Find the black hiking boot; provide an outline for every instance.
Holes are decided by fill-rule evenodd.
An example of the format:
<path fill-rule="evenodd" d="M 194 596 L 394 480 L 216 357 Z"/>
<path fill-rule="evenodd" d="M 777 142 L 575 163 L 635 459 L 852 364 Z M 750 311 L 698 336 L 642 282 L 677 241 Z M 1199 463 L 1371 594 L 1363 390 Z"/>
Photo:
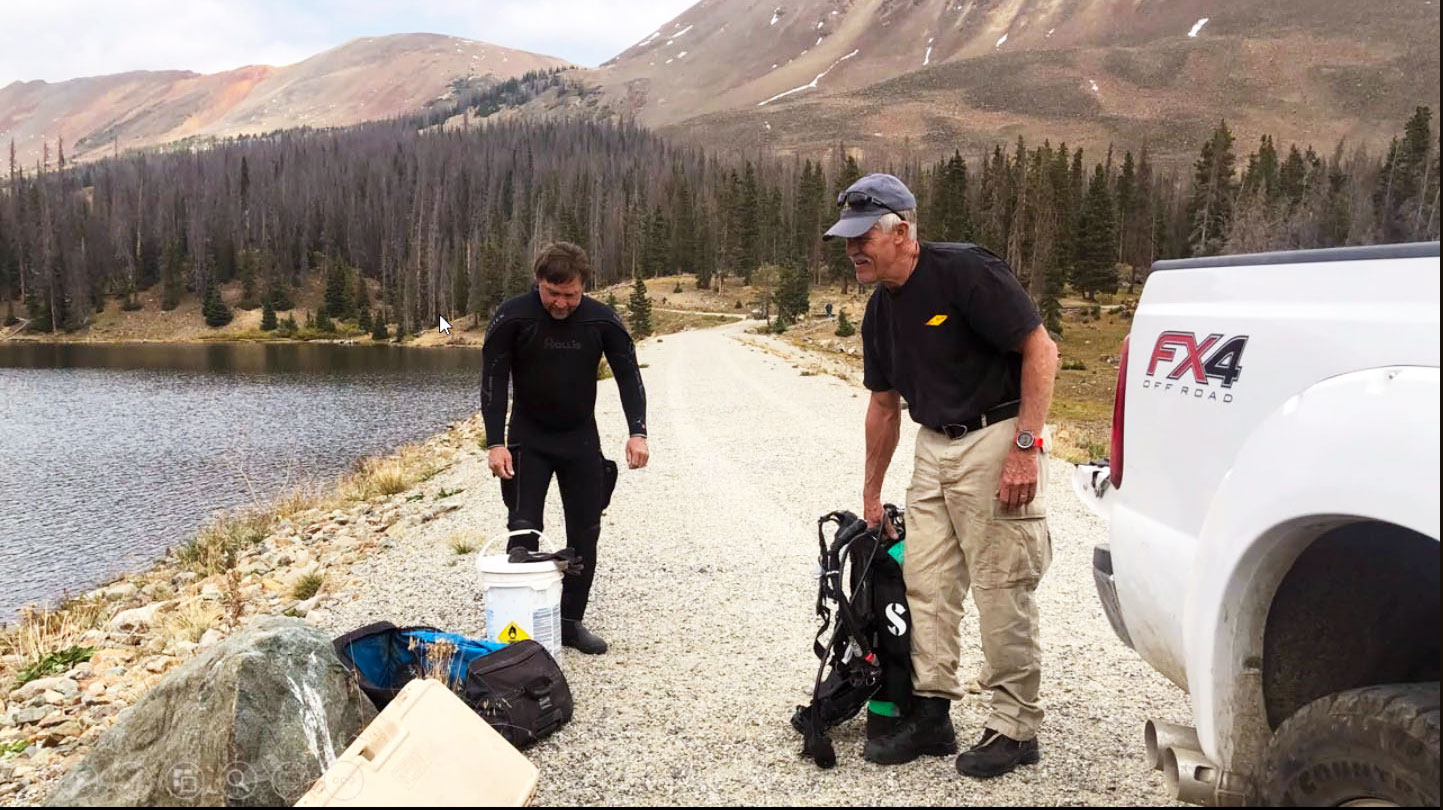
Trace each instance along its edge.
<path fill-rule="evenodd" d="M 864 748 L 864 758 L 871 762 L 887 765 L 908 763 L 921 755 L 942 756 L 955 754 L 957 750 L 955 733 L 950 718 L 950 700 L 944 698 L 914 697 L 909 713 L 892 733 L 868 741 Z"/>
<path fill-rule="evenodd" d="M 1040 749 L 1036 738 L 1023 741 L 1015 740 L 991 729 L 984 729 L 984 733 L 979 743 L 959 756 L 956 762 L 957 769 L 962 775 L 982 779 L 996 777 L 1010 772 L 1018 766 L 1035 764 L 1040 761 Z"/>
<path fill-rule="evenodd" d="M 562 645 L 573 648 L 584 654 L 593 655 L 605 653 L 608 649 L 607 643 L 602 639 L 590 631 L 579 621 L 562 621 Z"/>

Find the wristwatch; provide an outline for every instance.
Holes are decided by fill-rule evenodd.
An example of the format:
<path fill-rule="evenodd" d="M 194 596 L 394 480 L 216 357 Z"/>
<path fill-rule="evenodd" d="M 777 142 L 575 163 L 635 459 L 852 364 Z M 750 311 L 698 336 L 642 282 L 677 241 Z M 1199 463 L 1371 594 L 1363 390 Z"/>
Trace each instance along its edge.
<path fill-rule="evenodd" d="M 1018 449 L 1025 451 L 1031 450 L 1035 447 L 1040 448 L 1042 442 L 1034 433 L 1028 430 L 1019 430 L 1015 437 L 1015 444 Z"/>

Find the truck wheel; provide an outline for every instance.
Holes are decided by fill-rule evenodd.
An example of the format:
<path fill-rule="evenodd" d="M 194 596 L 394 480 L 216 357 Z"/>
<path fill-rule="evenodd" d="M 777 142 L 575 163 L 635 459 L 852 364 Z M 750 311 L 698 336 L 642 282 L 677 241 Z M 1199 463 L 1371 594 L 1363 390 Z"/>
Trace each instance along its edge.
<path fill-rule="evenodd" d="M 1267 747 L 1259 785 L 1264 803 L 1277 806 L 1439 805 L 1440 743 L 1439 682 L 1373 686 L 1336 693 L 1314 701 L 1283 722 Z"/>

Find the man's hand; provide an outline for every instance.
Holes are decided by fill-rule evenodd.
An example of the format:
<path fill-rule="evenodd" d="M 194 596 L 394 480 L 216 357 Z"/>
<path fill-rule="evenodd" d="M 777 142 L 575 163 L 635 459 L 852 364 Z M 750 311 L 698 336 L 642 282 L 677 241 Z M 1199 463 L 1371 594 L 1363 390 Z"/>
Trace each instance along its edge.
<path fill-rule="evenodd" d="M 1038 450 L 1024 451 L 1015 447 L 1008 453 L 997 495 L 998 499 L 1006 511 L 1016 511 L 1033 500 L 1036 495 L 1039 470 Z"/>
<path fill-rule="evenodd" d="M 872 528 L 883 522 L 884 511 L 880 496 L 864 494 L 863 502 L 863 517 L 868 527 Z M 889 521 L 884 527 L 884 531 L 887 537 L 894 539 L 897 531 Z"/>
<path fill-rule="evenodd" d="M 490 449 L 488 453 L 488 465 L 493 476 L 505 479 L 510 479 L 514 477 L 513 457 L 508 448 L 503 445 L 499 445 Z"/>
<path fill-rule="evenodd" d="M 625 446 L 625 455 L 629 469 L 639 469 L 645 467 L 649 460 L 649 451 L 646 438 L 638 436 L 630 437 Z"/>

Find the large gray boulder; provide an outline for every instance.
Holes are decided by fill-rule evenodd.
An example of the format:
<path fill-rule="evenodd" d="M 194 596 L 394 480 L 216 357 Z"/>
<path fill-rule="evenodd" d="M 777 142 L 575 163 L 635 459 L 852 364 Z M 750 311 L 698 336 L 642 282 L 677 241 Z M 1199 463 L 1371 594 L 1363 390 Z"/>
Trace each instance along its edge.
<path fill-rule="evenodd" d="M 319 630 L 292 618 L 261 619 L 227 640 L 205 650 L 156 685 L 98 740 L 91 754 L 62 780 L 46 801 L 49 805 L 182 806 L 288 806 L 298 799 L 373 718 L 377 712 L 333 652 L 330 639 Z"/>

